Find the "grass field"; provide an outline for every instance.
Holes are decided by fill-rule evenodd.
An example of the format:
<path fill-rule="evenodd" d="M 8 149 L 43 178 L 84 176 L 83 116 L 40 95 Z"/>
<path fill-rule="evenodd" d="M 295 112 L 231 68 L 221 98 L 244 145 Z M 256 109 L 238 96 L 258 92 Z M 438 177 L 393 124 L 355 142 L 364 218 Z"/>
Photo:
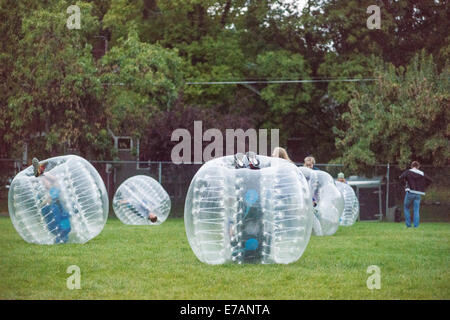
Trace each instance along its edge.
<path fill-rule="evenodd" d="M 13 227 L 8 217 L 0 217 L 0 299 L 328 299 L 450 299 L 450 223 L 424 223 L 417 229 L 407 229 L 401 223 L 385 223 L 359 222 L 352 227 L 342 228 L 332 237 L 312 237 L 304 254 L 297 262 L 287 265 L 229 265 L 211 266 L 199 262 L 191 250 L 186 238 L 183 219 L 169 219 L 163 225 L 152 227 L 123 225 L 118 219 L 109 219 L 103 231 L 98 237 L 83 245 L 42 246 L 29 244 L 22 240 Z M 368 276 L 367 267 L 375 264 L 381 268 L 381 289 L 368 290 L 366 283 Z M 65 272 L 70 265 L 78 265 L 81 270 L 81 290 L 68 290 L 66 280 L 71 275 Z"/>

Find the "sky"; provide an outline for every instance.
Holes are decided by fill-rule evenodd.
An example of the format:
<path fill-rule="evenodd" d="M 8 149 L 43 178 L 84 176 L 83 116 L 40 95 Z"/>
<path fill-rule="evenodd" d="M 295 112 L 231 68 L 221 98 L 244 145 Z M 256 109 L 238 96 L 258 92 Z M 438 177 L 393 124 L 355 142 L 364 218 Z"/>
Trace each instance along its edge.
<path fill-rule="evenodd" d="M 307 2 L 307 0 L 281 0 L 285 3 L 290 3 L 295 4 L 298 8 L 299 11 L 301 11 L 306 4 Z"/>
<path fill-rule="evenodd" d="M 301 11 L 304 7 L 306 4 L 308 0 L 281 0 L 279 1 L 285 4 L 289 4 L 292 5 L 296 7 L 298 12 L 302 12 Z"/>
<path fill-rule="evenodd" d="M 281 0 L 279 1 L 285 4 L 290 4 L 296 7 L 298 12 L 302 12 L 301 11 L 305 6 L 308 0 Z M 215 12 L 216 10 L 220 10 L 220 6 L 216 5 L 212 6 L 207 10 L 211 13 Z M 240 13 L 242 14 L 247 11 L 245 10 L 248 8 L 244 7 L 243 6 Z"/>

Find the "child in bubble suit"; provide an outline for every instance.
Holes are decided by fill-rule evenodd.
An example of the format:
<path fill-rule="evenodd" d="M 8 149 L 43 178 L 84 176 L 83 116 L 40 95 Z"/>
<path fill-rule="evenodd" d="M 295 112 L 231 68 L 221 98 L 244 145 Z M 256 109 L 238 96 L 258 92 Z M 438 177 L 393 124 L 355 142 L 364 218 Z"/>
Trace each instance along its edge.
<path fill-rule="evenodd" d="M 131 210 L 133 212 L 138 216 L 142 218 L 148 219 L 153 223 L 157 222 L 158 218 L 156 214 L 151 211 L 150 206 L 151 204 L 147 201 L 146 200 L 138 201 L 130 199 L 121 199 L 123 200 L 119 200 L 119 204 L 122 204 L 128 206 Z"/>
<path fill-rule="evenodd" d="M 32 163 L 35 177 L 41 180 L 48 193 L 40 199 L 41 203 L 45 203 L 41 210 L 41 212 L 47 225 L 48 230 L 55 236 L 55 243 L 66 243 L 68 240 L 68 236 L 71 230 L 70 217 L 70 213 L 65 210 L 60 200 L 60 189 L 57 183 L 56 177 L 45 171 L 47 164 L 46 162 L 40 163 L 37 158 L 33 158 Z"/>
<path fill-rule="evenodd" d="M 320 170 L 315 165 L 316 161 L 314 157 L 310 156 L 309 156 L 304 159 L 304 166 L 311 169 L 316 170 Z"/>
<path fill-rule="evenodd" d="M 33 168 L 34 176 L 37 177 L 41 176 L 44 172 L 48 164 L 47 162 L 38 162 L 40 161 L 36 158 L 33 158 L 32 160 L 32 164 Z"/>
<path fill-rule="evenodd" d="M 348 184 L 348 183 L 345 178 L 345 176 L 343 172 L 340 172 L 339 174 L 338 172 L 337 181 Z"/>
<path fill-rule="evenodd" d="M 47 204 L 42 207 L 41 211 L 44 217 L 48 229 L 51 233 L 55 235 L 55 243 L 66 243 L 68 240 L 68 236 L 71 230 L 70 217 L 70 213 L 65 210 L 61 203 L 60 198 L 59 200 L 60 190 L 55 187 L 51 187 L 49 191 L 50 199 L 51 197 L 50 203 L 47 199 Z"/>

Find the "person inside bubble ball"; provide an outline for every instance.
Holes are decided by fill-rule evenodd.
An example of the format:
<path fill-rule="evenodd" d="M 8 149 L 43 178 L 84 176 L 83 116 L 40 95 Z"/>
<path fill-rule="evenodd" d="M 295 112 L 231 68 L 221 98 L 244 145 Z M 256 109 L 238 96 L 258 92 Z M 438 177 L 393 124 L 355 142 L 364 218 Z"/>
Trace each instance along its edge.
<path fill-rule="evenodd" d="M 48 229 L 55 237 L 55 243 L 66 243 L 68 240 L 68 236 L 71 230 L 70 217 L 70 213 L 63 207 L 59 198 L 60 193 L 59 189 L 55 187 L 51 187 L 49 191 L 49 196 L 43 200 L 47 204 L 42 207 L 41 211 L 44 217 Z M 50 197 L 50 200 L 47 198 Z"/>
<path fill-rule="evenodd" d="M 348 184 L 345 178 L 345 177 L 344 173 L 340 172 L 339 174 L 338 172 L 337 181 Z"/>
<path fill-rule="evenodd" d="M 304 164 L 303 166 L 313 170 L 320 170 L 316 167 L 315 166 L 315 158 L 311 156 L 309 156 L 304 159 Z M 316 185 L 314 192 L 313 193 L 312 201 L 313 203 L 313 207 L 315 207 L 317 206 L 318 198 L 318 189 Z"/>
<path fill-rule="evenodd" d="M 311 169 L 316 170 L 320 170 L 316 167 L 315 166 L 315 162 L 316 164 L 315 158 L 311 156 L 309 156 L 304 159 L 304 166 Z"/>
<path fill-rule="evenodd" d="M 46 168 L 47 164 L 47 162 L 41 162 L 41 164 L 37 158 L 33 158 L 32 160 L 32 164 L 33 168 L 34 176 L 37 177 L 41 176 L 44 172 Z"/>
<path fill-rule="evenodd" d="M 33 158 L 32 162 L 34 175 L 35 177 L 40 179 L 43 183 L 47 190 L 51 191 L 51 188 L 57 188 L 58 190 L 57 179 L 53 175 L 48 172 L 45 172 L 48 162 L 42 162 L 41 164 L 37 158 Z M 59 191 L 58 194 L 59 196 Z"/>
<path fill-rule="evenodd" d="M 144 218 L 149 220 L 153 223 L 157 222 L 158 218 L 156 214 L 155 213 L 151 211 L 150 207 L 151 203 L 144 199 L 142 201 L 138 201 L 131 199 L 121 199 L 123 200 L 119 200 L 119 203 L 124 205 L 126 206 L 139 217 Z"/>
<path fill-rule="evenodd" d="M 250 151 L 245 154 L 241 153 L 236 153 L 234 156 L 234 164 L 236 169 L 245 168 L 256 170 L 260 169 L 260 162 L 255 152 Z"/>
<path fill-rule="evenodd" d="M 38 199 L 45 205 L 42 205 L 41 212 L 47 225 L 48 230 L 55 236 L 55 243 L 66 243 L 68 240 L 68 236 L 71 230 L 70 218 L 70 214 L 63 206 L 60 200 L 60 189 L 58 185 L 56 177 L 44 170 L 47 168 L 47 162 L 40 163 L 37 158 L 33 158 L 32 163 L 34 176 L 42 182 L 48 193 Z"/>

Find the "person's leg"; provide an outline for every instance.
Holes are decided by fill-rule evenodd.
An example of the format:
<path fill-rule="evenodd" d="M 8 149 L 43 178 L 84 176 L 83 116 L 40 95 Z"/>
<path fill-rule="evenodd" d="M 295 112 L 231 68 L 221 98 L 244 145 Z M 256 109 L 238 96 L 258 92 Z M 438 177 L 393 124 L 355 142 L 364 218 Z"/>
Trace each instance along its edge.
<path fill-rule="evenodd" d="M 234 159 L 235 167 L 236 169 L 241 168 L 245 168 L 247 164 L 248 161 L 245 155 L 241 153 L 237 153 L 234 155 Z"/>
<path fill-rule="evenodd" d="M 414 218 L 413 219 L 414 226 L 416 229 L 419 225 L 420 216 L 419 213 L 421 197 L 421 195 L 415 195 L 415 197 L 413 203 Z"/>
<path fill-rule="evenodd" d="M 313 224 L 313 234 L 319 236 L 323 236 L 323 232 L 321 226 L 317 209 L 315 208 L 314 207 Z"/>
<path fill-rule="evenodd" d="M 40 169 L 40 167 L 39 160 L 37 158 L 33 158 L 32 160 L 33 172 L 35 177 L 37 177 L 41 175 L 42 173 Z"/>
<path fill-rule="evenodd" d="M 249 161 L 249 165 L 251 169 L 259 169 L 260 163 L 259 159 L 257 157 L 256 153 L 250 151 L 246 153 L 247 158 Z"/>
<path fill-rule="evenodd" d="M 405 223 L 408 228 L 411 227 L 411 220 L 409 208 L 410 208 L 412 200 L 412 198 L 409 192 L 406 192 L 404 200 L 404 207 Z"/>

